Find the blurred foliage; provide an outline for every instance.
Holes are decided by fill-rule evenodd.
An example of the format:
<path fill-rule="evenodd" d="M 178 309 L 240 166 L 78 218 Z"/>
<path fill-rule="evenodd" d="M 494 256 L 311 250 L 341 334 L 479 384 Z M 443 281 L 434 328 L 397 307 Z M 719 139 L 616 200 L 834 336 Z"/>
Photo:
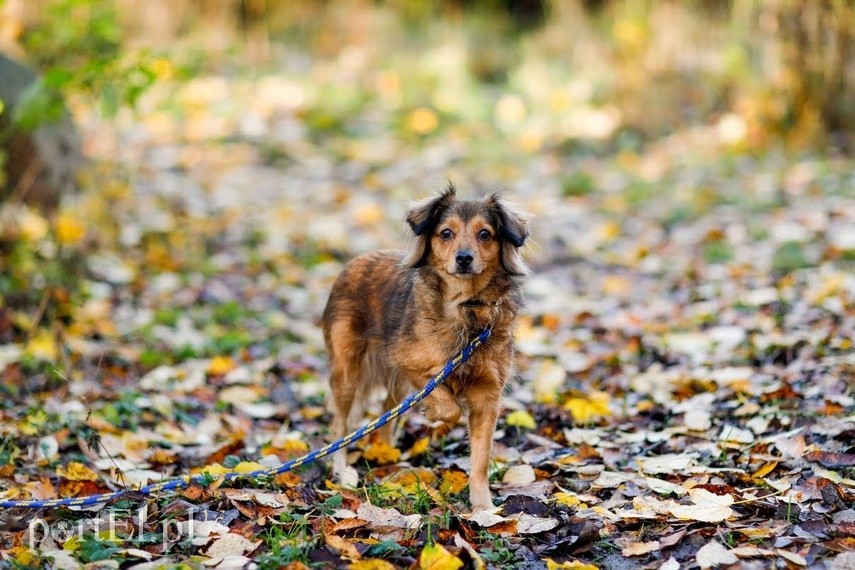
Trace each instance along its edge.
<path fill-rule="evenodd" d="M 20 39 L 31 63 L 42 72 L 38 80 L 27 87 L 15 107 L 12 118 L 19 127 L 30 131 L 44 123 L 59 120 L 64 110 L 63 95 L 81 95 L 99 101 L 101 112 L 111 117 L 124 105 L 133 107 L 141 95 L 154 82 L 155 74 L 151 68 L 150 58 L 146 52 L 126 49 L 124 44 L 125 34 L 117 19 L 115 3 L 96 0 L 51 0 L 42 3 L 37 17 L 24 31 Z"/>
<path fill-rule="evenodd" d="M 693 124 L 722 120 L 723 136 L 754 149 L 783 141 L 797 147 L 824 145 L 830 141 L 846 147 L 846 133 L 855 131 L 855 103 L 850 95 L 855 87 L 855 4 L 844 0 L 730 0 L 670 2 L 639 2 L 632 0 L 567 1 L 525 0 L 360 1 L 316 3 L 274 3 L 240 0 L 207 1 L 187 0 L 152 4 L 145 14 L 137 13 L 137 4 L 99 0 L 32 0 L 21 42 L 32 60 L 46 73 L 19 113 L 22 120 L 51 116 L 52 90 L 81 93 L 97 98 L 107 116 L 123 105 L 133 105 L 158 76 L 146 51 L 131 46 L 171 46 L 170 64 L 183 59 L 186 63 L 223 66 L 218 54 L 246 54 L 258 70 L 304 50 L 314 59 L 346 57 L 349 46 L 379 43 L 429 51 L 456 33 L 465 38 L 469 79 L 489 87 L 526 92 L 540 87 L 523 83 L 549 79 L 545 87 L 556 86 L 556 76 L 570 81 L 571 101 L 583 90 L 582 98 L 601 108 L 611 106 L 614 138 L 656 138 Z M 317 125 L 342 124 L 361 101 L 360 92 L 348 91 L 345 81 L 329 106 L 312 111 Z M 386 65 L 398 59 L 395 49 L 384 56 Z M 424 76 L 426 70 L 407 68 L 407 75 Z M 537 52 L 547 55 L 549 62 L 532 55 Z"/>

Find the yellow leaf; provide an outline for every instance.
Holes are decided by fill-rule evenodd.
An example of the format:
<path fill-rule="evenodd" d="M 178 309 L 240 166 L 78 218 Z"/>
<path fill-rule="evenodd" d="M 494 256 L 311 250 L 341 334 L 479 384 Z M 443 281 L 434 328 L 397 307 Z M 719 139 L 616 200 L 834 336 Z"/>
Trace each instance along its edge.
<path fill-rule="evenodd" d="M 588 398 L 570 398 L 564 403 L 564 408 L 569 411 L 577 422 L 583 423 L 587 423 L 599 418 L 610 415 L 609 403 L 610 398 L 607 392 L 595 391 L 590 394 Z"/>
<path fill-rule="evenodd" d="M 287 439 L 277 446 L 278 449 L 289 452 L 300 453 L 304 453 L 308 452 L 309 448 L 308 444 L 301 440 L 291 439 Z"/>
<path fill-rule="evenodd" d="M 435 112 L 428 108 L 422 107 L 416 109 L 411 112 L 407 119 L 407 129 L 416 134 L 427 134 L 435 130 L 438 126 L 439 121 Z"/>
<path fill-rule="evenodd" d="M 40 433 L 43 425 L 47 422 L 48 417 L 45 411 L 40 409 L 28 415 L 24 421 L 20 422 L 18 429 L 25 435 L 34 435 Z"/>
<path fill-rule="evenodd" d="M 567 561 L 561 563 L 557 563 L 553 560 L 548 558 L 545 561 L 547 566 L 547 570 L 599 570 L 599 568 L 595 565 L 582 562 L 577 560 Z"/>
<path fill-rule="evenodd" d="M 25 351 L 27 355 L 33 358 L 50 362 L 56 361 L 59 357 L 59 348 L 52 333 L 41 328 L 30 340 L 27 344 Z"/>
<path fill-rule="evenodd" d="M 453 494 L 461 492 L 468 485 L 468 478 L 465 472 L 453 470 L 448 470 L 443 475 L 440 490 L 443 494 Z"/>
<path fill-rule="evenodd" d="M 66 466 L 61 466 L 57 467 L 56 472 L 57 476 L 69 481 L 98 481 L 98 475 L 92 470 L 83 464 L 78 462 L 71 462 Z"/>
<path fill-rule="evenodd" d="M 224 375 L 232 370 L 237 366 L 233 359 L 227 356 L 214 356 L 209 364 L 207 371 L 208 375 L 213 376 L 219 376 Z"/>
<path fill-rule="evenodd" d="M 216 477 L 230 472 L 230 470 L 219 463 L 215 463 L 211 465 L 205 466 L 198 470 L 194 470 L 194 473 L 203 473 L 213 477 Z"/>
<path fill-rule="evenodd" d="M 438 544 L 427 544 L 421 552 L 419 559 L 419 568 L 422 570 L 456 570 L 463 566 L 463 562 L 457 557 L 452 554 L 442 546 Z"/>
<path fill-rule="evenodd" d="M 572 507 L 582 505 L 581 501 L 578 497 L 571 493 L 565 492 L 558 492 L 553 495 L 557 503 L 565 506 Z"/>
<path fill-rule="evenodd" d="M 399 461 L 401 454 L 400 450 L 384 442 L 378 441 L 371 444 L 369 448 L 365 451 L 364 456 L 365 460 L 373 461 L 379 464 L 390 464 Z"/>
<path fill-rule="evenodd" d="M 347 566 L 348 570 L 395 570 L 395 566 L 388 562 L 380 559 L 364 559 L 352 563 Z"/>
<path fill-rule="evenodd" d="M 752 474 L 752 478 L 761 479 L 765 477 L 770 473 L 775 470 L 778 464 L 778 461 L 770 461 L 765 463 L 758 469 Z"/>
<path fill-rule="evenodd" d="M 81 241 L 85 236 L 86 232 L 86 228 L 83 223 L 74 217 L 68 214 L 60 214 L 56 220 L 55 225 L 56 240 L 61 245 L 74 245 Z"/>
<path fill-rule="evenodd" d="M 409 457 L 415 457 L 423 454 L 429 449 L 430 443 L 430 437 L 425 437 L 416 441 L 413 445 L 408 451 Z"/>
<path fill-rule="evenodd" d="M 518 427 L 524 429 L 535 429 L 536 425 L 534 417 L 525 410 L 518 410 L 509 414 L 506 418 L 506 425 Z"/>
<path fill-rule="evenodd" d="M 259 463 L 255 462 L 246 461 L 242 461 L 235 466 L 232 471 L 238 473 L 248 473 L 252 472 L 266 469 L 266 467 Z"/>
<path fill-rule="evenodd" d="M 21 545 L 10 548 L 7 552 L 9 556 L 13 557 L 15 561 L 21 565 L 21 567 L 34 567 L 41 561 L 35 551 L 25 546 Z"/>

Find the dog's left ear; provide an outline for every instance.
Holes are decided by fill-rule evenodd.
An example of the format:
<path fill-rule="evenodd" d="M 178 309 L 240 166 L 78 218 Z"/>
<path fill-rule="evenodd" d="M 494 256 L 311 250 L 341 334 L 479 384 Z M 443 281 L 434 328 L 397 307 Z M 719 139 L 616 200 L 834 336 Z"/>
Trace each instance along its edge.
<path fill-rule="evenodd" d="M 439 195 L 417 203 L 409 210 L 406 216 L 407 224 L 415 235 L 405 257 L 402 261 L 402 266 L 415 268 L 424 265 L 427 257 L 432 232 L 441 215 L 454 201 L 456 197 L 456 188 L 451 184 Z"/>
<path fill-rule="evenodd" d="M 529 236 L 528 221 L 529 215 L 523 212 L 516 210 L 504 201 L 496 194 L 490 194 L 486 200 L 488 205 L 496 217 L 497 231 L 503 243 L 501 258 L 502 263 L 506 271 L 512 275 L 527 275 L 529 272 L 518 250 L 522 247 Z"/>
<path fill-rule="evenodd" d="M 422 201 L 415 204 L 407 213 L 406 220 L 411 229 L 416 236 L 420 236 L 435 224 L 437 219 L 443 210 L 449 206 L 454 200 L 456 196 L 456 188 L 450 183 L 445 190 L 439 195 Z"/>

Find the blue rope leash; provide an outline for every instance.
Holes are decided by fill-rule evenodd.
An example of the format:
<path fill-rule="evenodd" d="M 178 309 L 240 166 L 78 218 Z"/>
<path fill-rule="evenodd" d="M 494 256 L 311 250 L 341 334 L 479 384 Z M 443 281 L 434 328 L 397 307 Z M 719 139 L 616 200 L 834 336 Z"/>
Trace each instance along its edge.
<path fill-rule="evenodd" d="M 404 399 L 400 404 L 353 432 L 321 448 L 272 468 L 243 473 L 230 472 L 223 475 L 225 482 L 240 478 L 255 479 L 274 476 L 308 464 L 337 451 L 373 432 L 404 413 L 427 396 L 451 375 L 457 367 L 469 360 L 473 352 L 490 337 L 491 330 L 486 328 L 457 354 L 447 362 L 444 368 L 421 389 Z M 185 488 L 194 483 L 202 483 L 209 475 L 201 473 L 193 476 L 184 476 L 147 485 L 137 489 L 129 489 L 89 496 L 41 500 L 0 500 L 0 508 L 18 508 L 33 509 L 66 507 L 84 507 L 109 502 L 130 494 L 147 496 L 159 492 Z"/>

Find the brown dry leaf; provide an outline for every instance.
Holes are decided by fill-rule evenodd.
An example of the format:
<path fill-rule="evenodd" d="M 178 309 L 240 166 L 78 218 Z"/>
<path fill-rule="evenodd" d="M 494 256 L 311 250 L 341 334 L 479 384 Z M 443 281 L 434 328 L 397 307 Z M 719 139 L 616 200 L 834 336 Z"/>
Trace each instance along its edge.
<path fill-rule="evenodd" d="M 818 450 L 806 454 L 804 458 L 809 461 L 818 463 L 830 469 L 837 469 L 851 467 L 855 466 L 855 454 L 849 453 L 835 453 Z"/>
<path fill-rule="evenodd" d="M 324 533 L 324 540 L 327 545 L 339 551 L 340 555 L 347 560 L 359 560 L 361 555 L 353 543 L 346 539 L 334 534 L 328 534 Z"/>
<path fill-rule="evenodd" d="M 329 532 L 334 533 L 350 530 L 363 527 L 369 524 L 368 521 L 356 517 L 354 512 L 354 516 L 348 518 L 344 518 L 336 522 L 330 527 Z"/>

